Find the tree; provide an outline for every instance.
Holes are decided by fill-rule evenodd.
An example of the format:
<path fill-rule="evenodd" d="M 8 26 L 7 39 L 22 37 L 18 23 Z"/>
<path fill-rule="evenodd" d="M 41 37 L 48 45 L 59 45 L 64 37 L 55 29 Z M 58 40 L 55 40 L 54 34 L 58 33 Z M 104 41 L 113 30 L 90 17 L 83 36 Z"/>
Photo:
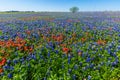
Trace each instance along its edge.
<path fill-rule="evenodd" d="M 77 7 L 74 7 L 70 8 L 70 11 L 73 13 L 75 13 L 79 11 L 79 8 Z"/>

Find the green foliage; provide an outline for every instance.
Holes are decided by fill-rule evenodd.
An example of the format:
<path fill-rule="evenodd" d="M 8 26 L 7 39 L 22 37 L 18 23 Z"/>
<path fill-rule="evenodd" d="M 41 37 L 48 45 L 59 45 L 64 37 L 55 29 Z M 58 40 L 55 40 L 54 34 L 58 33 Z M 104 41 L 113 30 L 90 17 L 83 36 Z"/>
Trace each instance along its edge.
<path fill-rule="evenodd" d="M 70 8 L 70 11 L 73 13 L 75 13 L 79 11 L 79 8 L 77 7 L 74 7 Z"/>

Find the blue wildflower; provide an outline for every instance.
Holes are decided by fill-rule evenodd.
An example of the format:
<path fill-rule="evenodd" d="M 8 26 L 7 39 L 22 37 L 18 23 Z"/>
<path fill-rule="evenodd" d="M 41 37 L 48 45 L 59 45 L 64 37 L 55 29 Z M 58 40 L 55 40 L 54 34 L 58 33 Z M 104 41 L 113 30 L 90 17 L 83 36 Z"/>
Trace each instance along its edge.
<path fill-rule="evenodd" d="M 0 72 L 0 76 L 4 76 L 4 72 L 2 72 L 1 74 Z"/>
<path fill-rule="evenodd" d="M 7 60 L 7 64 L 10 64 L 12 62 L 9 60 Z"/>
<path fill-rule="evenodd" d="M 68 69 L 68 70 L 69 75 L 72 71 L 72 69 Z"/>
<path fill-rule="evenodd" d="M 28 64 L 28 68 L 32 67 L 31 66 L 29 62 Z"/>
<path fill-rule="evenodd" d="M 120 46 L 118 46 L 118 50 L 120 50 Z"/>
<path fill-rule="evenodd" d="M 33 53 L 31 56 L 32 59 L 36 60 L 36 57 Z"/>
<path fill-rule="evenodd" d="M 13 61 L 14 65 L 15 64 L 18 62 L 15 58 Z"/>
<path fill-rule="evenodd" d="M 76 80 L 76 75 L 75 74 L 72 76 L 73 80 Z"/>
<path fill-rule="evenodd" d="M 117 35 L 120 37 L 120 34 Z"/>
<path fill-rule="evenodd" d="M 91 76 L 89 74 L 88 79 L 89 80 L 91 80 Z"/>
<path fill-rule="evenodd" d="M 74 67 L 75 70 L 78 69 L 78 65 L 76 63 Z"/>
<path fill-rule="evenodd" d="M 8 78 L 12 78 L 13 76 L 12 72 L 11 74 L 10 72 L 8 75 Z"/>
<path fill-rule="evenodd" d="M 92 68 L 94 67 L 94 64 L 91 63 L 89 67 Z"/>
<path fill-rule="evenodd" d="M 112 66 L 116 66 L 117 64 L 117 62 L 115 60 L 113 63 L 112 61 Z"/>
<path fill-rule="evenodd" d="M 70 64 L 71 60 L 71 55 L 68 55 L 68 64 Z"/>
<path fill-rule="evenodd" d="M 10 68 L 8 67 L 10 66 L 7 65 L 3 66 L 4 71 L 5 70 L 8 70 Z"/>
<path fill-rule="evenodd" d="M 12 66 L 9 67 L 10 70 L 14 70 L 14 67 Z"/>
<path fill-rule="evenodd" d="M 78 63 L 81 65 L 79 66 L 82 66 L 82 62 Z"/>
<path fill-rule="evenodd" d="M 43 80 L 47 80 L 47 78 L 45 76 Z"/>
<path fill-rule="evenodd" d="M 91 58 L 87 58 L 86 61 L 86 62 L 90 62 L 91 60 Z"/>
<path fill-rule="evenodd" d="M 58 50 L 55 50 L 56 54 L 58 54 Z"/>
<path fill-rule="evenodd" d="M 49 51 L 47 55 L 48 57 L 49 59 L 50 57 L 50 53 Z"/>

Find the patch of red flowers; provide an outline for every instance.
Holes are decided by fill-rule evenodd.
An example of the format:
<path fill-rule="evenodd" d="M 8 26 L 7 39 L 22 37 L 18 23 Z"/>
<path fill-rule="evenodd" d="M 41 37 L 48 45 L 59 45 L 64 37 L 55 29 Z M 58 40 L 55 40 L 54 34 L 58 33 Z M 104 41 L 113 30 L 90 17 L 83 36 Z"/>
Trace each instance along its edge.
<path fill-rule="evenodd" d="M 4 72 L 3 71 L 2 67 L 1 69 L 0 67 L 0 73 Z"/>
<path fill-rule="evenodd" d="M 69 52 L 69 48 L 62 48 L 62 50 L 63 52 L 68 53 Z"/>
<path fill-rule="evenodd" d="M 104 40 L 98 40 L 97 43 L 99 45 L 105 45 L 106 43 L 106 41 Z"/>
<path fill-rule="evenodd" d="M 66 37 L 62 34 L 60 34 L 57 36 L 53 34 L 52 37 L 52 39 L 59 42 L 64 41 L 62 40 Z"/>
<path fill-rule="evenodd" d="M 27 30 L 26 32 L 29 36 L 31 32 L 31 31 Z"/>
<path fill-rule="evenodd" d="M 72 22 L 72 20 L 70 19 L 68 19 L 67 22 Z"/>
<path fill-rule="evenodd" d="M 14 42 L 12 39 L 10 39 L 7 41 L 0 41 L 0 46 L 3 47 L 10 49 L 11 47 L 15 48 L 18 47 L 18 50 L 29 51 L 31 52 L 33 49 L 32 47 L 28 46 L 26 46 L 27 42 L 27 41 L 19 37 L 17 37 Z"/>
<path fill-rule="evenodd" d="M 63 49 L 62 47 L 62 51 L 67 54 L 69 54 L 67 53 L 73 49 L 64 47 Z"/>
<path fill-rule="evenodd" d="M 0 66 L 6 65 L 5 64 L 7 60 L 6 59 L 6 58 L 2 58 L 2 60 L 0 62 Z"/>
<path fill-rule="evenodd" d="M 86 38 L 81 38 L 81 41 L 84 42 L 86 41 Z"/>
<path fill-rule="evenodd" d="M 107 29 L 111 31 L 113 29 L 111 27 Z"/>

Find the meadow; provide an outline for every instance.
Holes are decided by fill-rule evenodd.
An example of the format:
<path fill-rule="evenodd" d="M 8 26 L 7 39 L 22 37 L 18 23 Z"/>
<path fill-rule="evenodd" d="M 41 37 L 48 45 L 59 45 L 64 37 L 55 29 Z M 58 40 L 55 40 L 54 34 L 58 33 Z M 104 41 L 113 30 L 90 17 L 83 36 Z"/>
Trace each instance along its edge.
<path fill-rule="evenodd" d="M 120 12 L 86 12 L 74 13 L 64 12 L 26 12 L 28 13 L 23 12 L 7 13 L 9 12 L 2 13 L 1 11 L 0 16 L 0 80 L 120 80 Z"/>

